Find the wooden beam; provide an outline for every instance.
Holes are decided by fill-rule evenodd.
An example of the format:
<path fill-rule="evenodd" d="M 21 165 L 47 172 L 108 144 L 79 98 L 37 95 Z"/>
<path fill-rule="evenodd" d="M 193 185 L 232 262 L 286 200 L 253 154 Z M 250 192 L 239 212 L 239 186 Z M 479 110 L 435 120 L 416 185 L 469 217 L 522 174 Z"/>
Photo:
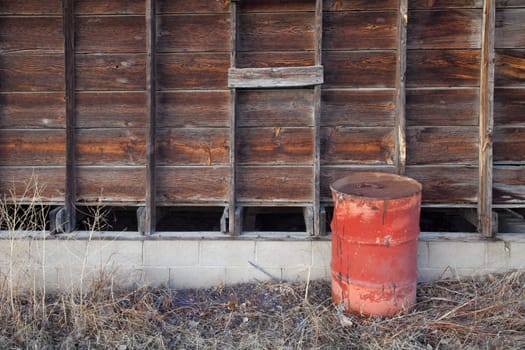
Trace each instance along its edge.
<path fill-rule="evenodd" d="M 230 152 L 229 157 L 230 171 L 229 194 L 228 206 L 229 206 L 229 223 L 228 231 L 230 235 L 240 235 L 242 229 L 240 219 L 242 212 L 237 210 L 236 205 L 236 179 L 237 175 L 236 160 L 236 131 L 237 95 L 236 86 L 230 86 L 230 102 L 231 106 L 230 119 Z M 238 21 L 238 6 L 237 1 L 231 1 L 231 19 L 230 23 L 231 39 L 230 69 L 235 69 L 237 61 Z"/>
<path fill-rule="evenodd" d="M 314 173 L 314 182 L 313 215 L 313 227 L 312 234 L 315 236 L 319 236 L 322 232 L 321 227 L 324 226 L 323 217 L 321 216 L 320 199 L 320 164 L 321 160 L 320 151 L 321 146 L 320 142 L 321 136 L 320 126 L 321 120 L 321 84 L 323 79 L 322 62 L 322 38 L 323 28 L 322 24 L 323 10 L 323 0 L 316 0 L 315 15 L 315 67 L 320 67 L 320 71 L 317 72 L 318 77 L 321 82 L 314 87 L 314 155 L 313 159 Z"/>
<path fill-rule="evenodd" d="M 408 11 L 408 0 L 400 0 L 398 16 L 398 35 L 396 75 L 395 116 L 395 135 L 394 139 L 395 143 L 394 162 L 397 174 L 404 175 L 406 170 L 406 100 L 405 81 L 406 69 L 407 47 L 407 33 Z"/>
<path fill-rule="evenodd" d="M 76 229 L 76 175 L 75 152 L 75 79 L 75 33 L 74 0 L 63 0 L 63 21 L 64 43 L 65 86 L 66 120 L 66 153 L 65 176 L 65 196 L 64 231 L 69 233 Z"/>
<path fill-rule="evenodd" d="M 486 237 L 492 237 L 494 232 L 492 216 L 492 192 L 493 144 L 492 140 L 494 123 L 493 116 L 494 86 L 494 70 L 495 54 L 494 49 L 495 39 L 495 13 L 496 11 L 495 0 L 484 0 L 483 11 L 481 56 L 480 84 L 479 145 L 479 181 L 478 204 L 478 229 L 481 234 Z"/>
<path fill-rule="evenodd" d="M 144 234 L 149 235 L 154 233 L 156 228 L 156 122 L 157 107 L 156 98 L 156 57 L 155 53 L 156 47 L 156 0 L 146 0 L 146 29 L 147 37 L 146 41 L 147 51 L 146 67 L 147 121 L 146 150 L 146 203 L 144 225 Z"/>
<path fill-rule="evenodd" d="M 323 67 L 319 65 L 314 66 L 284 67 L 260 68 L 230 68 L 228 74 L 228 84 L 230 88 L 271 88 L 294 87 L 302 87 L 323 84 Z"/>

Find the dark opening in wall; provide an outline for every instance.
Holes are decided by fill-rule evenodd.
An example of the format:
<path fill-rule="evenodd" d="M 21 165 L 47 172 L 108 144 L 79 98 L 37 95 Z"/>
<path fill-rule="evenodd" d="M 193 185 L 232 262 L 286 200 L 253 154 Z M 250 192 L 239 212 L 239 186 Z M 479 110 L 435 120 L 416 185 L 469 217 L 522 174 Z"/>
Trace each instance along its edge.
<path fill-rule="evenodd" d="M 243 231 L 280 232 L 306 232 L 305 220 L 302 207 L 245 207 L 243 214 Z"/>
<path fill-rule="evenodd" d="M 422 208 L 420 219 L 420 230 L 423 232 L 477 232 L 477 228 L 470 222 L 466 218 L 464 214 L 464 209 L 458 208 Z"/>
<path fill-rule="evenodd" d="M 81 231 L 114 231 L 122 232 L 129 231 L 133 232 L 138 230 L 137 217 L 137 207 L 113 207 L 79 206 L 77 209 L 77 229 Z"/>
<path fill-rule="evenodd" d="M 185 232 L 212 231 L 220 231 L 220 221 L 224 211 L 224 207 L 159 207 L 157 214 L 157 231 L 168 232 L 172 231 Z"/>
<path fill-rule="evenodd" d="M 50 230 L 49 213 L 52 209 L 52 207 L 48 205 L 41 205 L 3 204 L 0 208 L 0 230 L 15 231 L 45 231 Z"/>

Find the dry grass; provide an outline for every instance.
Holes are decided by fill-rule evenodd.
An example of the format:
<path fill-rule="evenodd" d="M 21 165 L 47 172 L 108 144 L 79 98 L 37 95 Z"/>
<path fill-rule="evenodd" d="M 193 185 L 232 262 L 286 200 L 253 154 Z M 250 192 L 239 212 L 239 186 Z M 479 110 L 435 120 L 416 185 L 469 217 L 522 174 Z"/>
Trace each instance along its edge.
<path fill-rule="evenodd" d="M 82 295 L 78 291 L 44 296 L 31 292 L 11 296 L 5 282 L 0 288 L 0 348 L 63 349 L 81 348 L 136 349 L 205 349 L 330 349 L 334 348 L 405 349 L 525 348 L 525 272 L 513 272 L 507 274 L 489 276 L 482 280 L 448 280 L 419 285 L 418 303 L 413 311 L 389 319 L 369 318 L 356 315 L 344 317 L 330 301 L 330 285 L 326 282 L 312 282 L 307 286 L 303 284 L 271 284 L 259 283 L 195 290 L 179 290 L 140 288 L 131 291 L 115 289 L 103 276 Z"/>

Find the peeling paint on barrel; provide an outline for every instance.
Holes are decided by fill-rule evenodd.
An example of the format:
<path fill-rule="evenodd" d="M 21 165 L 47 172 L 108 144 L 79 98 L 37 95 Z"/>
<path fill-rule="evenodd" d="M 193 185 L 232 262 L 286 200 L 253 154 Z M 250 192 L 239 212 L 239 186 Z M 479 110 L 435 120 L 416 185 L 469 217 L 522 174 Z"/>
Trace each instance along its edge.
<path fill-rule="evenodd" d="M 392 174 L 369 172 L 356 172 L 331 184 L 332 195 L 335 205 L 333 218 L 331 223 L 332 233 L 332 301 L 337 304 L 344 304 L 345 313 L 353 311 L 368 315 L 391 316 L 401 311 L 408 309 L 415 303 L 417 282 L 417 240 L 419 233 L 419 221 L 421 201 L 421 184 L 410 178 Z"/>

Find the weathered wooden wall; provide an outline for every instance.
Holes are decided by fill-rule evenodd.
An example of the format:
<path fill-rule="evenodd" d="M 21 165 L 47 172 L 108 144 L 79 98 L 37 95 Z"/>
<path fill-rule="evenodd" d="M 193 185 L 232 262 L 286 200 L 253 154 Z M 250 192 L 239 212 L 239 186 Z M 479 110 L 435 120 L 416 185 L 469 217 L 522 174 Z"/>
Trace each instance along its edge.
<path fill-rule="evenodd" d="M 148 154 L 147 145 L 154 134 L 156 203 L 160 206 L 227 206 L 230 200 L 230 177 L 235 169 L 235 202 L 241 206 L 310 206 L 315 200 L 316 132 L 320 132 L 320 204 L 330 204 L 329 183 L 354 169 L 399 172 L 399 141 L 395 124 L 406 121 L 406 174 L 423 182 L 425 205 L 450 206 L 475 206 L 478 200 L 480 104 L 480 75 L 484 1 L 480 0 L 408 1 L 407 43 L 400 43 L 400 5 L 404 0 L 361 1 L 323 0 L 322 62 L 325 77 L 321 92 L 320 121 L 316 121 L 314 87 L 236 89 L 234 107 L 228 81 L 232 50 L 231 1 L 156 1 L 154 51 L 156 74 L 154 85 L 148 85 L 146 8 L 144 0 L 73 0 L 75 45 L 71 54 L 74 59 L 74 114 L 68 123 L 66 112 L 67 80 L 63 0 L 0 1 L 0 187 L 4 193 L 15 184 L 19 194 L 33 174 L 42 186 L 45 200 L 52 205 L 64 204 L 67 165 L 75 167 L 75 203 L 143 206 L 146 199 Z M 494 122 L 493 145 L 493 201 L 498 206 L 525 206 L 525 1 L 496 1 Z M 316 62 L 315 0 L 242 0 L 237 8 L 236 68 L 315 66 Z M 400 86 L 399 56 L 406 53 L 406 108 L 396 104 Z M 156 114 L 149 115 L 146 91 L 153 86 L 156 90 Z M 148 119 L 155 118 L 154 132 L 148 136 Z M 74 145 L 66 143 L 68 130 L 73 130 Z M 235 146 L 235 167 L 231 167 L 230 149 Z M 66 160 L 66 149 L 72 149 L 74 157 Z"/>

